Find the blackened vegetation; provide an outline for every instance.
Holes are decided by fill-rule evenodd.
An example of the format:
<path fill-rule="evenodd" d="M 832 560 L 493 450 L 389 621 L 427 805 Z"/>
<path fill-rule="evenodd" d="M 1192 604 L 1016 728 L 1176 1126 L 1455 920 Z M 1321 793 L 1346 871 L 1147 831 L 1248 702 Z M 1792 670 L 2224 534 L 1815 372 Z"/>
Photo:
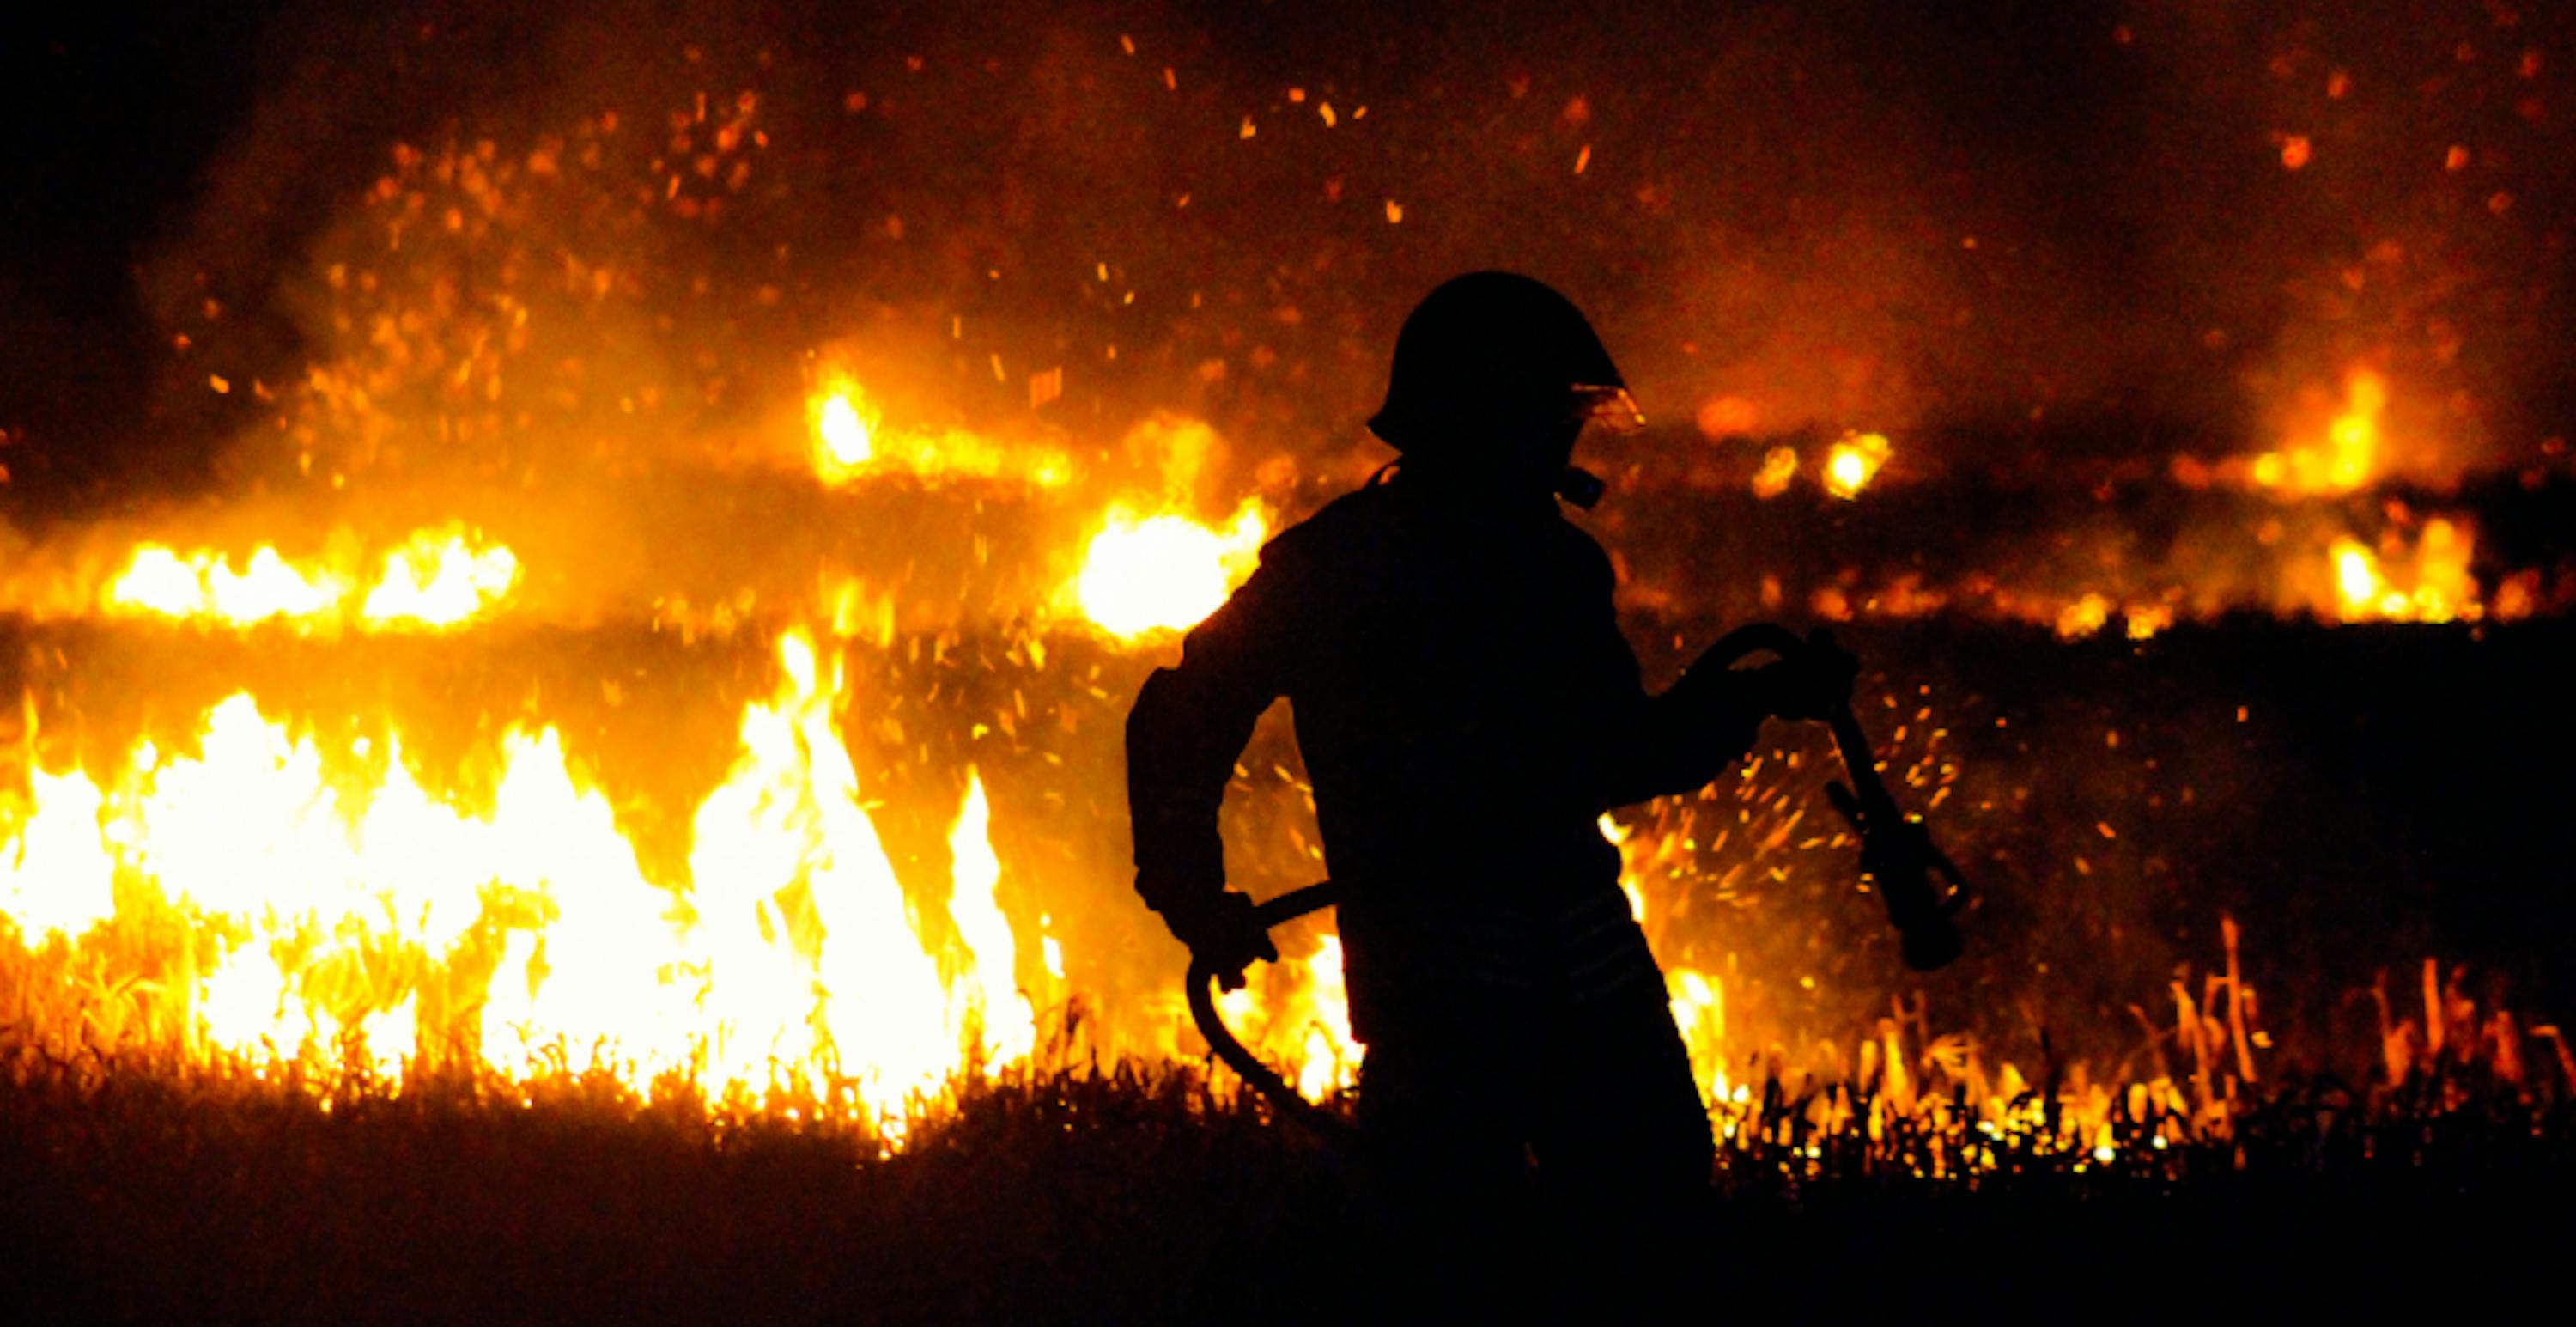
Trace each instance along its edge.
<path fill-rule="evenodd" d="M 2185 1312 L 2384 1303 L 2391 1293 L 2434 1290 L 2461 1309 L 2535 1284 L 2562 1229 L 2544 1201 L 2576 1174 L 2576 1119 L 2554 1066 L 2509 1082 L 2490 1059 L 2426 1059 L 2395 1088 L 2323 1076 L 2280 1088 L 2239 1115 L 2232 1140 L 2196 1137 L 2176 1118 L 2121 1118 L 2111 1164 L 2010 1131 L 1941 1125 L 1932 1099 L 1872 1140 L 1858 1126 L 1813 1127 L 1818 1095 L 1770 1083 L 1724 1144 L 1711 1201 L 1691 1219 L 1607 1249 L 1552 1221 L 1542 1204 L 1434 1225 L 1395 1217 L 1366 1175 L 1190 1070 L 1070 1065 L 968 1085 L 888 1159 L 864 1131 L 676 1098 L 647 1103 L 605 1076 L 565 1072 L 520 1089 L 461 1072 L 425 1072 L 403 1088 L 356 1079 L 328 1091 L 93 1052 L 49 1053 L 17 1044 L 0 1079 L 0 1255 L 25 1272 L 1 1293 L 28 1320 L 601 1320 L 1181 1321 L 1343 1318 L 1395 1275 L 1442 1294 L 1461 1286 L 1518 1307 L 1650 1293 L 1678 1310 L 1929 1308 L 2092 1313 L 2150 1299 Z"/>

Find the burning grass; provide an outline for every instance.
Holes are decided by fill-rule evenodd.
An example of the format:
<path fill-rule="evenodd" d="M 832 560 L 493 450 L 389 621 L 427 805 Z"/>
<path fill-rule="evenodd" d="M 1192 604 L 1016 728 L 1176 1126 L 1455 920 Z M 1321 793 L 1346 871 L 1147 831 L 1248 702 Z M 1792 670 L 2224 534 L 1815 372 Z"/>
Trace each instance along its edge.
<path fill-rule="evenodd" d="M 2043 1116 L 2070 1167 L 2156 1119 L 2169 1148 L 2293 1075 L 2395 1083 L 2416 1056 L 2474 1051 L 2555 1092 L 2563 1083 L 2558 1044 L 2502 1010 L 2564 1007 L 2549 895 L 2505 892 L 2530 872 L 2533 785 L 2415 777 L 2470 733 L 2545 735 L 2507 702 L 2525 689 L 2463 681 L 2550 673 L 2572 654 L 2560 623 L 2495 627 L 2478 643 L 2397 628 L 2184 627 L 2146 644 L 2013 639 L 1962 627 L 1861 640 L 1916 689 L 1870 688 L 1890 766 L 1983 876 L 1969 959 L 1891 1005 L 1893 960 L 1877 900 L 1853 888 L 1849 844 L 1809 817 L 1830 768 L 1794 734 L 1700 797 L 1659 802 L 1609 826 L 1709 1093 L 1742 1112 L 1774 1081 L 1810 1135 L 1886 1132 L 1962 1085 L 1977 1108 L 1942 1127 L 2010 1133 Z M 702 885 L 598 892 L 646 921 L 685 897 L 700 925 L 640 930 L 699 948 L 665 969 L 654 950 L 602 969 L 627 984 L 551 1023 L 528 1012 L 579 992 L 584 954 L 629 933 L 572 910 L 592 894 L 545 887 L 555 856 L 495 857 L 485 839 L 516 825 L 563 831 L 571 817 L 499 809 L 498 774 L 437 782 L 457 756 L 359 766 L 355 778 L 417 778 L 429 792 L 433 850 L 345 859 L 389 798 L 299 785 L 268 820 L 313 834 L 237 834 L 251 849 L 204 864 L 246 896 L 306 846 L 356 893 L 350 912 L 192 906 L 161 857 L 135 857 L 128 792 L 70 808 L 113 914 L 49 940 L 47 914 L 20 917 L 25 950 L 0 963 L 0 1017 L 42 1045 L 221 1059 L 365 1034 L 378 1078 L 475 1058 L 506 1078 L 555 1073 L 610 1039 L 621 1081 L 660 1100 L 674 1068 L 704 1097 L 763 1090 L 787 1064 L 836 1115 L 854 1120 L 969 1068 L 987 1073 L 1029 1058 L 1079 1006 L 1080 1059 L 1159 1061 L 1198 1054 L 1171 984 L 1182 960 L 1128 890 L 1115 804 L 1117 715 L 1145 663 L 1104 645 L 1033 636 L 831 646 L 808 656 L 665 644 L 649 658 L 660 690 L 590 711 L 558 698 L 538 718 L 573 736 L 536 765 L 592 780 L 645 879 Z M 1227 1016 L 1318 1095 L 1347 1078 L 1332 937 L 1309 925 Z M 1240 882 L 1262 894 L 1313 878 L 1311 819 L 1286 725 L 1273 723 L 1248 753 L 1228 810 Z M 876 891 L 817 901 L 819 872 L 753 899 L 741 869 L 696 869 L 715 827 L 741 822 L 744 862 L 811 840 L 823 807 L 856 807 L 834 867 L 883 861 Z M 489 732 L 473 715 L 501 711 L 425 642 L 364 640 L 266 651 L 290 678 L 360 647 L 378 677 L 419 654 L 446 710 L 387 712 L 389 732 Z M 2344 1002 L 2354 935 L 2384 952 L 2462 951 L 2486 966 Z M 547 696 L 584 698 L 587 669 L 628 642 L 546 636 L 525 649 L 563 674 L 493 659 L 502 702 L 540 677 Z M 435 943 L 389 925 L 421 914 L 374 901 L 430 863 L 453 869 L 459 929 Z M 120 684 L 54 702 L 112 790 L 135 739 L 83 695 L 157 694 Z M 824 933 L 855 946 L 905 941 L 893 959 L 834 961 L 820 995 L 800 928 L 857 898 L 879 911 Z M 2352 729 L 2388 693 L 2459 696 L 2440 723 Z M 748 769 L 774 769 L 773 819 L 710 817 Z M 41 858 L 46 820 L 28 829 L 23 900 L 69 905 Z M 2247 962 L 2207 933 L 2221 911 L 2245 921 Z M 824 678 L 841 674 L 871 708 L 823 706 Z M 236 830 L 251 818 L 173 796 L 171 806 Z M 2341 784 L 2263 773 L 2308 766 L 2348 771 Z M 278 712 L 347 710 L 287 691 Z M 923 974 L 878 1002 L 867 978 Z M 1920 1165 L 1949 1175 L 1978 1165 L 1927 1153 Z M 329 746 L 334 731 L 316 723 L 287 745 Z M 202 693 L 241 670 L 218 654 Z M 271 980 L 236 999 L 236 968 Z"/>

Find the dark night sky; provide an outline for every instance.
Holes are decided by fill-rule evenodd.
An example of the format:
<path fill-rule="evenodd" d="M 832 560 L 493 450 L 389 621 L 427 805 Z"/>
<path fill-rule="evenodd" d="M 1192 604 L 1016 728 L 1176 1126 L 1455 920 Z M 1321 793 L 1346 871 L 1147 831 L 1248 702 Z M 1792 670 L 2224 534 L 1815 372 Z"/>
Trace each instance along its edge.
<path fill-rule="evenodd" d="M 257 5 L 229 15 L 204 6 L 173 4 L 118 10 L 84 6 L 45 6 L 13 19 L 10 40 L 0 44 L 0 164 L 10 185 L 0 196 L 0 321 L 11 348 L 11 366 L 0 382 L 0 423 L 50 434 L 86 435 L 76 416 L 112 401 L 132 402 L 149 378 L 144 362 L 157 338 L 138 298 L 133 268 L 151 252 L 155 239 L 185 224 L 197 172 L 256 102 L 256 31 L 264 20 Z"/>

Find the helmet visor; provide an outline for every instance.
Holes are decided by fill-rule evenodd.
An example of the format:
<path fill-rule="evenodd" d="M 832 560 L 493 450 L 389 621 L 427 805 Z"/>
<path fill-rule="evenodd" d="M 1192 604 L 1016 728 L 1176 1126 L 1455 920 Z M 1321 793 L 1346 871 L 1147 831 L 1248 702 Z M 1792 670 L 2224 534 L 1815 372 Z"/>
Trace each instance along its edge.
<path fill-rule="evenodd" d="M 1575 418 L 1600 425 L 1612 433 L 1624 435 L 1637 433 L 1645 427 L 1646 420 L 1633 397 L 1623 385 L 1575 384 L 1569 390 L 1574 402 Z"/>

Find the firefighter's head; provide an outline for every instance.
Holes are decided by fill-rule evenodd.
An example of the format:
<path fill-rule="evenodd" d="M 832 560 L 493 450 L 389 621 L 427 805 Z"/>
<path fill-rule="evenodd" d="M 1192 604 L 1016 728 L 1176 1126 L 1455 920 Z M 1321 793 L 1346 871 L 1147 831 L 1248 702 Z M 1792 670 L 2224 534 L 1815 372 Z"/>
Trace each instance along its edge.
<path fill-rule="evenodd" d="M 1368 422 L 1374 434 L 1404 453 L 1409 467 L 1555 484 L 1585 423 L 1597 420 L 1624 430 L 1643 423 L 1617 369 L 1582 313 L 1565 296 L 1535 279 L 1507 272 L 1482 271 L 1453 278 L 1432 291 L 1408 317 L 1396 341 L 1385 404 Z"/>

